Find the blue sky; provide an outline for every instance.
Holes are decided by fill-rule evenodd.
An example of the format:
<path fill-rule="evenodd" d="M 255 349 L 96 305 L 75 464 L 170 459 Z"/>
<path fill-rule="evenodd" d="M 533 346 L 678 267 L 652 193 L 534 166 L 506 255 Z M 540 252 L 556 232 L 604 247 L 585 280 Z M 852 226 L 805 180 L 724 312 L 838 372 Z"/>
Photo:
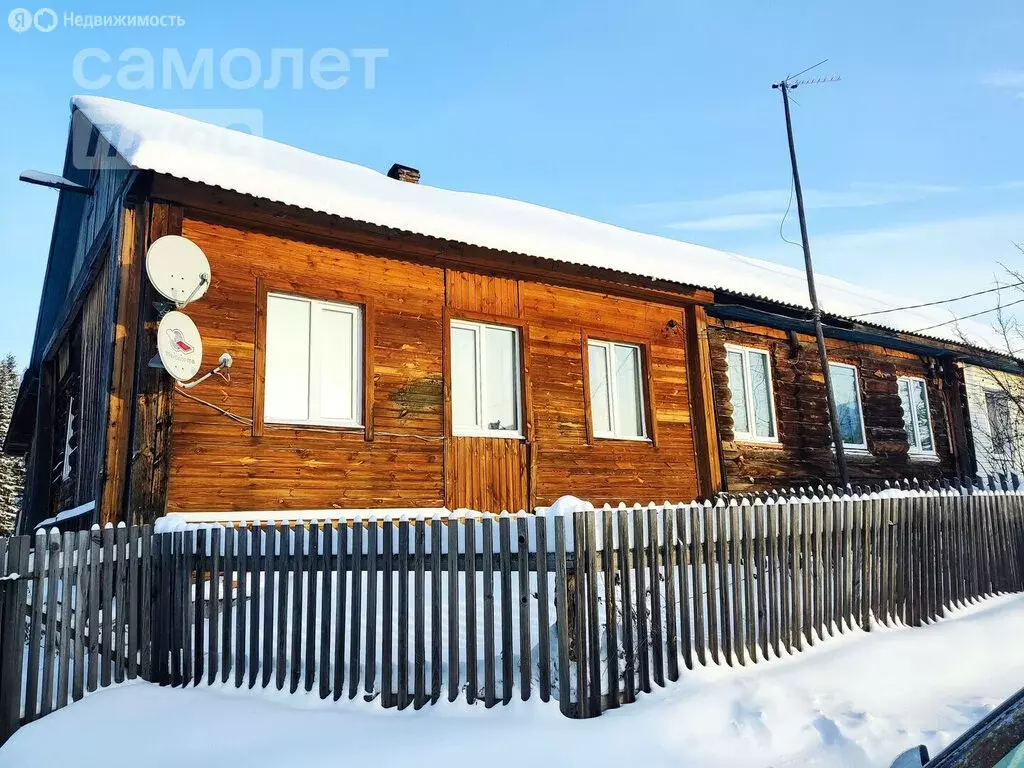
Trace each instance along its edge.
<path fill-rule="evenodd" d="M 928 4 L 755 2 L 518 2 L 206 3 L 120 4 L 105 1 L 53 10 L 81 14 L 178 14 L 184 27 L 89 29 L 60 25 L 51 32 L 0 30 L 0 87 L 6 96 L 0 150 L 0 247 L 6 271 L 0 304 L 0 352 L 29 353 L 57 194 L 16 181 L 23 168 L 60 172 L 71 95 L 82 91 L 168 108 L 254 108 L 262 110 L 266 136 L 384 171 L 395 161 L 421 168 L 424 183 L 523 199 L 646 231 L 798 265 L 801 251 L 781 240 L 778 229 L 789 197 L 789 169 L 781 105 L 770 82 L 828 57 L 815 74 L 841 74 L 842 82 L 797 90 L 794 120 L 817 270 L 914 298 L 942 298 L 988 287 L 1003 263 L 1024 262 L 1010 242 L 1024 240 L 1024 6 L 1012 0 L 969 3 L 935 0 Z M 373 89 L 365 88 L 356 65 L 348 85 L 333 91 L 312 86 L 244 89 L 180 87 L 125 90 L 115 84 L 89 92 L 74 82 L 72 60 L 84 48 L 102 48 L 114 57 L 129 47 L 147 48 L 160 61 L 162 49 L 175 47 L 187 64 L 200 48 L 214 48 L 216 61 L 232 47 L 251 48 L 269 68 L 272 48 L 303 49 L 308 59 L 320 48 L 385 48 Z M 952 306 L 961 313 L 989 306 L 988 298 Z M 789 239 L 799 239 L 794 213 L 785 226 Z"/>

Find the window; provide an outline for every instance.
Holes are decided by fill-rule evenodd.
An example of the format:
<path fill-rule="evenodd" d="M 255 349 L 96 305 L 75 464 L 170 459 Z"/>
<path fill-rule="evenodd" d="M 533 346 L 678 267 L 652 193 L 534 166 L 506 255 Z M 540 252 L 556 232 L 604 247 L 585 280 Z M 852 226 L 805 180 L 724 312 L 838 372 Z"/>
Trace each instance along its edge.
<path fill-rule="evenodd" d="M 642 390 L 642 368 L 640 347 L 633 344 L 588 340 L 588 348 L 590 401 L 593 433 L 595 437 L 626 439 L 643 439 L 647 437 L 644 400 Z"/>
<path fill-rule="evenodd" d="M 993 453 L 1003 456 L 1010 456 L 1012 444 L 1009 398 L 1007 393 L 999 391 L 990 391 L 985 393 L 987 414 L 989 422 L 990 437 Z"/>
<path fill-rule="evenodd" d="M 775 414 L 769 355 L 764 350 L 727 346 L 728 377 L 733 411 L 733 429 L 736 440 L 773 442 L 777 440 Z"/>
<path fill-rule="evenodd" d="M 935 454 L 926 386 L 924 379 L 901 377 L 898 381 L 898 388 L 903 412 L 904 424 L 911 453 L 924 454 Z"/>
<path fill-rule="evenodd" d="M 452 419 L 455 434 L 502 437 L 520 437 L 521 432 L 519 332 L 517 328 L 452 320 L 451 329 Z"/>
<path fill-rule="evenodd" d="M 829 369 L 833 394 L 836 407 L 842 441 L 846 447 L 867 449 L 865 437 L 859 388 L 859 376 L 856 367 L 840 363 L 829 363 Z"/>
<path fill-rule="evenodd" d="M 362 311 L 360 306 L 307 299 L 288 295 L 269 294 L 267 299 L 264 407 L 265 422 L 359 427 L 362 423 L 363 372 Z"/>

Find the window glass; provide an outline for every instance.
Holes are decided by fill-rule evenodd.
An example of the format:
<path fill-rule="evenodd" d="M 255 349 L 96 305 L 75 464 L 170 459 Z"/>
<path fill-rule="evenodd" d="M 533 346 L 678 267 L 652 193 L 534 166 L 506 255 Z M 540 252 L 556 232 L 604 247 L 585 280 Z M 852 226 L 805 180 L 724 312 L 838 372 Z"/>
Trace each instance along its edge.
<path fill-rule="evenodd" d="M 864 447 L 865 443 L 858 388 L 858 381 L 856 369 L 845 365 L 829 364 L 833 394 L 835 401 L 842 440 L 845 445 L 856 447 Z"/>
<path fill-rule="evenodd" d="M 917 439 L 920 450 L 927 452 L 933 451 L 933 445 L 931 433 L 930 420 L 925 384 L 924 380 L 912 379 L 910 383 L 911 399 L 911 405 L 914 415 L 915 425 L 917 429 Z"/>
<path fill-rule="evenodd" d="M 616 411 L 618 417 L 617 432 L 620 436 L 638 437 L 643 436 L 640 385 L 639 360 L 639 350 L 636 346 L 615 345 Z"/>
<path fill-rule="evenodd" d="M 996 453 L 1009 454 L 1011 445 L 1010 419 L 1008 395 L 1003 392 L 987 392 L 986 397 L 986 409 L 988 414 L 990 437 L 993 449 Z"/>
<path fill-rule="evenodd" d="M 908 444 L 913 448 L 917 447 L 917 441 L 915 423 L 911 402 L 910 387 L 910 380 L 901 378 L 898 382 L 898 389 L 902 408 L 905 432 L 907 436 Z"/>
<path fill-rule="evenodd" d="M 273 295 L 269 295 L 267 301 L 265 387 L 265 419 L 275 421 L 306 421 L 309 417 L 310 305 L 309 301 Z"/>
<path fill-rule="evenodd" d="M 515 431 L 519 429 L 516 390 L 518 359 L 517 333 L 513 329 L 505 328 L 497 328 L 488 326 L 484 333 L 484 369 L 485 373 L 483 390 L 484 396 L 484 428 L 490 430 Z"/>
<path fill-rule="evenodd" d="M 347 426 L 359 426 L 362 418 L 362 310 L 359 306 L 270 293 L 267 298 L 264 398 L 264 419 L 269 422 Z"/>
<path fill-rule="evenodd" d="M 452 417 L 455 430 L 461 434 L 486 436 L 492 433 L 520 433 L 519 331 L 513 328 L 459 320 L 451 322 Z"/>
<path fill-rule="evenodd" d="M 754 351 L 748 351 L 747 357 L 754 416 L 754 435 L 763 438 L 775 438 L 775 430 L 768 358 L 766 353 Z"/>
<path fill-rule="evenodd" d="M 750 427 L 747 405 L 746 392 L 747 387 L 745 374 L 744 357 L 743 352 L 730 350 L 727 354 L 728 360 L 728 373 L 733 411 L 733 429 L 736 434 L 750 434 Z"/>
<path fill-rule="evenodd" d="M 925 380 L 916 378 L 902 377 L 898 379 L 898 389 L 903 415 L 904 426 L 910 451 L 916 452 L 933 453 L 934 449 Z"/>
<path fill-rule="evenodd" d="M 601 437 L 637 439 L 646 437 L 646 425 L 642 387 L 642 359 L 640 347 L 633 344 L 592 340 L 587 344 L 590 363 L 591 414 L 594 434 Z"/>
<path fill-rule="evenodd" d="M 477 389 L 477 364 L 476 333 L 474 329 L 453 325 L 451 330 L 452 350 L 451 354 L 452 364 L 452 410 L 454 426 L 471 428 L 478 426 Z"/>
<path fill-rule="evenodd" d="M 357 345 L 354 337 L 355 327 L 355 317 L 351 312 L 339 311 L 323 307 L 319 312 L 320 325 L 317 332 L 321 353 L 319 357 L 320 377 L 319 382 L 320 414 L 323 418 L 349 420 L 356 418 L 354 397 L 353 352 Z"/>
<path fill-rule="evenodd" d="M 609 388 L 608 371 L 608 348 L 602 344 L 590 343 L 588 347 L 592 421 L 595 434 L 612 434 Z"/>

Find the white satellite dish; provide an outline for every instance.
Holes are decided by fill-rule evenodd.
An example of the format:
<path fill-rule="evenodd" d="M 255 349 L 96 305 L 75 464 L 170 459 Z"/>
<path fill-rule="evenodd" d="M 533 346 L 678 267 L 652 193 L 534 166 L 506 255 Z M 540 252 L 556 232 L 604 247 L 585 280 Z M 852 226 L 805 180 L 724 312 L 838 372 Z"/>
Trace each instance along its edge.
<path fill-rule="evenodd" d="M 211 272 L 208 260 L 201 248 L 189 239 L 175 235 L 168 235 L 159 238 L 150 245 L 146 257 L 146 270 L 148 278 L 156 290 L 164 297 L 174 302 L 176 306 L 182 307 L 191 302 L 200 299 L 206 292 L 211 282 Z"/>
<path fill-rule="evenodd" d="M 165 369 L 178 381 L 187 381 L 197 374 L 201 366 L 203 354 L 203 346 L 202 339 L 194 322 L 182 312 L 172 311 L 164 315 L 159 324 L 157 335 L 157 347 L 160 360 Z"/>

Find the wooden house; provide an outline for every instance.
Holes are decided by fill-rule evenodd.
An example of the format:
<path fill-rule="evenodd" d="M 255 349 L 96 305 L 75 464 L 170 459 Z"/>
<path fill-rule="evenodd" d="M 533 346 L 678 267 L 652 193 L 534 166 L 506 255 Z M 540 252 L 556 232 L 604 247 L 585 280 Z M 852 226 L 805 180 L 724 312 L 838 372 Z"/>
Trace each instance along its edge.
<path fill-rule="evenodd" d="M 45 520 L 150 520 L 170 512 L 218 517 L 262 513 L 317 515 L 367 508 L 533 509 L 568 493 L 600 503 L 690 500 L 722 491 L 835 480 L 822 379 L 814 356 L 801 271 L 616 227 L 521 202 L 421 186 L 418 171 L 397 165 L 386 174 L 164 112 L 102 98 L 78 97 L 75 102 L 33 354 L 4 449 L 28 455 L 29 479 L 21 530 Z M 961 474 L 971 469 L 959 371 L 965 361 L 1017 370 L 1016 362 L 946 339 L 907 332 L 938 321 L 926 311 L 881 315 L 893 326 L 867 325 L 851 316 L 897 307 L 897 301 L 824 277 L 819 288 L 826 311 L 856 480 Z M 144 273 L 147 248 L 163 235 L 183 235 L 208 257 L 212 280 L 203 298 L 184 307 L 203 335 L 206 371 L 226 352 L 234 359 L 228 373 L 186 390 L 153 361 L 162 302 Z"/>

